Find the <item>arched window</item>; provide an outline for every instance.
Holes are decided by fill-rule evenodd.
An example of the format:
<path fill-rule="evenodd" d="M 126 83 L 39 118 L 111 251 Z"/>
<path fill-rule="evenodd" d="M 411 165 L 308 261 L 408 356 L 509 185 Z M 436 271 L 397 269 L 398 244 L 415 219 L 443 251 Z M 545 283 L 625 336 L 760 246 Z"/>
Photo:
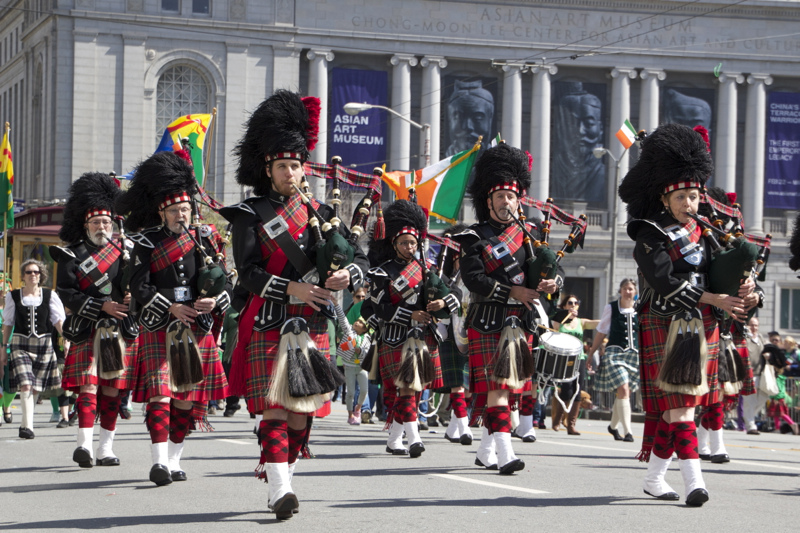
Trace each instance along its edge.
<path fill-rule="evenodd" d="M 209 85 L 205 78 L 200 72 L 189 66 L 179 65 L 165 70 L 159 79 L 157 84 L 156 129 L 156 146 L 158 145 L 168 124 L 177 118 L 184 115 L 211 112 L 209 92 Z"/>

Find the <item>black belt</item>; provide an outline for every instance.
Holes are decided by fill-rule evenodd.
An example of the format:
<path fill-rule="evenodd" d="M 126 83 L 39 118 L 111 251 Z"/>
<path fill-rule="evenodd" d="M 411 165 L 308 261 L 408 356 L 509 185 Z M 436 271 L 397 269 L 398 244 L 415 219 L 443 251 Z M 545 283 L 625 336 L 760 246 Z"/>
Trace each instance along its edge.
<path fill-rule="evenodd" d="M 673 274 L 676 278 L 687 281 L 692 285 L 700 289 L 704 290 L 708 288 L 708 277 L 706 273 L 692 272 L 687 273 L 675 273 Z"/>
<path fill-rule="evenodd" d="M 158 293 L 167 298 L 171 302 L 182 303 L 194 301 L 194 292 L 191 287 L 185 286 L 178 286 L 180 287 L 168 288 L 162 288 L 158 289 Z"/>

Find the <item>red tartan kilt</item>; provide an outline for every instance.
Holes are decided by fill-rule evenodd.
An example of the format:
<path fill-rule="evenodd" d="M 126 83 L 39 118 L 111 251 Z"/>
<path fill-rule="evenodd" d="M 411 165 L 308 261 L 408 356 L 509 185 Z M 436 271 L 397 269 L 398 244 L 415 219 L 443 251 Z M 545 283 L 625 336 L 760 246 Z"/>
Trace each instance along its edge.
<path fill-rule="evenodd" d="M 703 396 L 696 396 L 662 391 L 655 385 L 662 361 L 669 328 L 672 318 L 661 317 L 649 312 L 651 304 L 647 303 L 639 314 L 640 334 L 640 370 L 642 397 L 644 410 L 648 412 L 661 412 L 673 409 L 709 405 L 720 402 L 720 396 L 717 376 L 718 364 L 719 331 L 710 306 L 705 305 L 701 307 L 708 349 L 707 376 L 709 388 L 709 393 Z"/>
<path fill-rule="evenodd" d="M 246 394 L 248 410 L 259 413 L 267 409 L 283 409 L 283 406 L 268 403 L 266 399 L 273 367 L 280 339 L 280 329 L 275 329 L 261 332 L 253 331 L 246 353 Z M 286 317 L 302 317 L 307 321 L 311 338 L 315 343 L 320 352 L 329 358 L 330 344 L 330 336 L 328 330 L 328 319 L 321 314 L 315 313 L 313 309 L 306 305 L 288 305 Z"/>
<path fill-rule="evenodd" d="M 122 390 L 130 389 L 134 381 L 133 372 L 138 346 L 138 338 L 127 346 L 123 359 L 124 373 L 119 377 L 111 380 L 101 379 L 96 375 L 90 374 L 93 357 L 93 339 L 95 331 L 93 329 L 89 340 L 78 344 L 72 343 L 67 353 L 62 381 L 62 389 L 78 393 L 82 385 L 93 385 L 106 386 Z"/>
<path fill-rule="evenodd" d="M 502 330 L 492 334 L 483 334 L 472 328 L 468 328 L 468 337 L 469 362 L 470 370 L 470 392 L 484 394 L 494 390 L 508 390 L 518 394 L 525 390 L 531 390 L 530 379 L 522 389 L 511 389 L 506 385 L 495 382 L 491 376 L 491 372 L 497 352 Z M 508 308 L 506 316 L 519 316 L 524 309 L 520 308 Z M 529 334 L 527 338 L 530 347 L 533 341 L 533 336 Z"/>
<path fill-rule="evenodd" d="M 135 365 L 135 384 L 133 390 L 133 401 L 143 403 L 156 396 L 165 396 L 173 399 L 205 403 L 211 400 L 222 399 L 229 395 L 227 379 L 224 372 L 216 343 L 212 334 L 199 334 L 195 323 L 191 327 L 196 337 L 198 349 L 200 353 L 205 379 L 194 387 L 192 391 L 180 393 L 171 391 L 169 385 L 169 376 L 166 355 L 166 328 L 153 332 L 142 329 L 138 339 L 139 343 L 138 359 Z"/>
<path fill-rule="evenodd" d="M 379 363 L 381 378 L 384 384 L 391 383 L 394 387 L 394 381 L 400 369 L 402 361 L 402 350 L 403 344 L 397 347 L 393 347 L 381 342 L 378 349 L 377 354 L 379 358 Z M 443 387 L 443 383 L 438 344 L 435 337 L 430 331 L 426 331 L 425 342 L 430 352 L 435 368 L 435 380 L 424 387 L 432 390 Z"/>
<path fill-rule="evenodd" d="M 745 371 L 745 375 L 742 381 L 742 387 L 739 394 L 743 396 L 751 395 L 757 392 L 755 387 L 753 371 L 745 337 L 737 334 L 733 334 L 734 344 L 738 351 L 744 365 Z"/>

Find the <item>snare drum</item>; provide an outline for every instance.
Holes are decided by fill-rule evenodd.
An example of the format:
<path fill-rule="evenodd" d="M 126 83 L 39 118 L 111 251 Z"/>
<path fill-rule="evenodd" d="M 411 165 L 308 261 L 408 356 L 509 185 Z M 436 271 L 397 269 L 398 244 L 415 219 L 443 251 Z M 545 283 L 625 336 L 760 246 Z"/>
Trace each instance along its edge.
<path fill-rule="evenodd" d="M 554 383 L 568 382 L 574 380 L 578 374 L 580 357 L 583 350 L 581 341 L 575 337 L 565 333 L 548 331 L 540 336 L 540 345 L 537 350 L 536 365 L 536 372 L 540 378 L 547 377 Z"/>

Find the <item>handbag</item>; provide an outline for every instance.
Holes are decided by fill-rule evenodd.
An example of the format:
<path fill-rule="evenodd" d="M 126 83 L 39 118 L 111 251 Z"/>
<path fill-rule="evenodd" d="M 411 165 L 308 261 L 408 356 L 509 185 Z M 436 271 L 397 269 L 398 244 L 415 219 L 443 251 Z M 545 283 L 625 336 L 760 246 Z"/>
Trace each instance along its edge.
<path fill-rule="evenodd" d="M 770 397 L 777 395 L 780 391 L 777 383 L 774 366 L 768 363 L 764 365 L 764 367 L 759 382 L 759 391 Z"/>

